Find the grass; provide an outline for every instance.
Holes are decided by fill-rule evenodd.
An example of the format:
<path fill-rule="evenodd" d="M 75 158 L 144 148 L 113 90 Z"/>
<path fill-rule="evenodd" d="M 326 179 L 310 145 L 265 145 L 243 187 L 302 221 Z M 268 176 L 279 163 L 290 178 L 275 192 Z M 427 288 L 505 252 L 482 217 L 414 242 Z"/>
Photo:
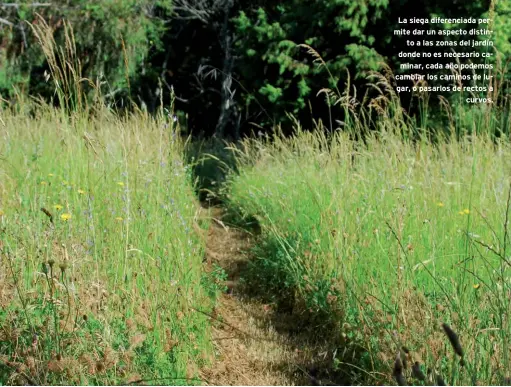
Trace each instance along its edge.
<path fill-rule="evenodd" d="M 176 128 L 162 117 L 152 118 L 140 113 L 123 119 L 104 111 L 94 118 L 78 113 L 63 115 L 59 110 L 43 106 L 36 109 L 36 117 L 8 110 L 1 111 L 0 136 L 0 246 L 0 384 L 122 384 L 146 380 L 152 384 L 197 384 L 198 368 L 207 362 L 212 351 L 208 318 L 193 309 L 208 311 L 212 308 L 217 290 L 203 272 L 202 261 L 205 245 L 200 228 L 208 226 L 196 218 L 197 205 L 194 198 L 189 167 L 183 164 L 182 154 L 184 146 Z"/>
<path fill-rule="evenodd" d="M 59 47 L 53 38 L 53 29 L 43 20 L 32 28 L 46 57 L 50 70 L 48 78 L 55 86 L 55 107 L 20 98 L 14 106 L 0 106 L 0 350 L 0 384 L 183 384 L 200 384 L 199 369 L 210 361 L 213 351 L 207 314 L 211 311 L 220 288 L 214 274 L 205 274 L 202 263 L 205 248 L 204 229 L 208 222 L 198 218 L 198 206 L 195 200 L 191 168 L 185 164 L 185 144 L 174 121 L 164 108 L 154 117 L 138 110 L 124 117 L 113 113 L 102 103 L 101 82 L 82 78 L 71 25 L 64 24 L 65 45 Z"/>
<path fill-rule="evenodd" d="M 420 96 L 420 125 L 404 113 L 387 72 L 374 75 L 372 87 L 380 93 L 370 100 L 356 101 L 348 84 L 344 91 L 321 90 L 344 111 L 343 130 L 326 130 L 320 122 L 312 133 L 303 131 L 297 122 L 295 135 L 287 138 L 280 135 L 245 140 L 230 148 L 228 158 L 217 143 L 184 144 L 174 123 L 163 114 L 151 117 L 141 111 L 123 117 L 113 114 L 101 103 L 101 83 L 82 79 L 70 26 L 65 26 L 66 46 L 57 48 L 47 24 L 32 27 L 47 58 L 60 109 L 21 101 L 13 108 L 0 109 L 0 384 L 199 384 L 199 369 L 208 362 L 213 351 L 208 317 L 225 274 L 221 269 L 205 275 L 202 264 L 205 243 L 197 213 L 192 180 L 200 182 L 202 198 L 212 202 L 228 168 L 226 203 L 231 211 L 257 220 L 262 231 L 247 281 L 258 288 L 270 303 L 304 321 L 315 336 L 331 344 L 323 356 L 342 381 L 371 384 L 406 383 L 414 380 L 419 384 L 509 384 L 510 241 L 511 174 L 510 107 L 505 93 L 496 107 L 479 106 L 468 109 L 442 100 L 445 128 L 431 130 L 427 96 Z M 327 66 L 315 51 L 306 47 L 321 66 Z M 95 95 L 92 106 L 84 95 Z"/>
<path fill-rule="evenodd" d="M 437 376 L 452 384 L 505 384 L 509 377 L 509 347 L 510 247 L 509 224 L 511 153 L 507 123 L 495 118 L 502 115 L 495 107 L 489 119 L 469 120 L 468 116 L 487 109 L 472 109 L 450 116 L 450 130 L 432 137 L 428 128 L 417 127 L 402 111 L 397 97 L 381 75 L 377 81 L 382 94 L 369 103 L 378 117 L 370 122 L 377 130 L 368 132 L 370 112 L 349 113 L 350 119 L 343 129 L 327 137 L 321 125 L 312 132 L 303 131 L 297 123 L 296 134 L 286 139 L 277 133 L 269 139 L 248 139 L 230 148 L 237 158 L 237 173 L 231 173 L 226 195 L 229 206 L 258 219 L 263 231 L 249 280 L 265 290 L 275 302 L 283 304 L 292 300 L 293 314 L 315 324 L 317 335 L 332 341 L 330 359 L 333 366 L 355 383 L 390 384 L 393 376 L 401 383 L 427 371 L 427 379 L 416 383 L 438 384 Z M 451 346 L 453 336 L 461 341 L 463 356 L 458 355 L 459 347 Z M 364 127 L 365 140 L 354 140 Z"/>

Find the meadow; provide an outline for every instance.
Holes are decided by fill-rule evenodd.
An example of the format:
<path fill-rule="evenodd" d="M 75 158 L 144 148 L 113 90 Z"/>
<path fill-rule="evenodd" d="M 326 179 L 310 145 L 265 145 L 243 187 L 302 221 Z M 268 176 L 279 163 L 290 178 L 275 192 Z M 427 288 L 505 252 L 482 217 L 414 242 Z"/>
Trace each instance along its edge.
<path fill-rule="evenodd" d="M 139 113 L 123 119 L 103 110 L 94 118 L 84 112 L 68 115 L 53 107 L 39 106 L 31 112 L 22 109 L 2 110 L 0 125 L 0 248 L 0 384 L 118 384 L 146 382 L 152 384 L 196 384 L 198 368 L 212 355 L 208 318 L 193 308 L 207 312 L 212 308 L 217 289 L 203 269 L 204 240 L 201 231 L 207 221 L 197 218 L 198 205 L 193 192 L 189 166 L 183 164 L 182 151 L 184 144 L 172 120 L 162 114 L 155 118 Z"/>
<path fill-rule="evenodd" d="M 320 122 L 315 130 L 305 131 L 297 122 L 294 136 L 258 136 L 221 148 L 232 166 L 223 185 L 217 168 L 207 169 L 207 160 L 221 163 L 220 159 L 202 153 L 200 162 L 191 157 L 193 147 L 182 137 L 171 112 L 164 109 L 154 117 L 140 111 L 121 117 L 102 106 L 68 112 L 43 104 L 20 103 L 17 107 L 2 110 L 0 155 L 2 164 L 0 183 L 1 260 L 0 281 L 0 381 L 4 384 L 202 384 L 201 369 L 214 363 L 215 355 L 211 338 L 212 314 L 226 277 L 220 272 L 209 273 L 203 262 L 209 217 L 199 214 L 199 204 L 194 187 L 196 175 L 216 174 L 209 184 L 220 186 L 219 199 L 239 226 L 254 218 L 261 230 L 250 252 L 252 260 L 241 281 L 277 311 L 287 304 L 286 311 L 311 338 L 326 341 L 325 363 L 335 377 L 352 383 L 387 384 L 411 382 L 422 384 L 505 384 L 509 379 L 509 241 L 511 145 L 507 136 L 492 134 L 506 129 L 497 111 L 488 116 L 487 108 L 460 110 L 448 124 L 448 132 L 432 134 L 401 112 L 396 94 L 383 95 L 374 122 L 378 129 L 357 138 L 367 116 L 351 114 L 344 129 L 328 134 Z"/>
<path fill-rule="evenodd" d="M 263 134 L 219 147 L 220 157 L 206 154 L 211 144 L 191 143 L 183 136 L 171 105 L 151 115 L 133 105 L 131 113 L 116 113 L 102 101 L 101 83 L 82 78 L 71 27 L 65 24 L 65 46 L 57 46 L 47 25 L 33 27 L 49 66 L 56 97 L 51 106 L 34 98 L 0 106 L 0 384 L 209 384 L 200 371 L 215 364 L 216 354 L 211 334 L 221 293 L 225 288 L 226 273 L 205 264 L 207 231 L 211 217 L 201 212 L 199 201 L 213 195 L 229 216 L 214 220 L 225 229 L 256 224 L 259 231 L 226 240 L 240 245 L 224 246 L 233 260 L 245 254 L 239 246 L 250 245 L 248 266 L 240 273 L 245 295 L 256 295 L 265 314 L 292 318 L 295 330 L 303 330 L 311 341 L 323 341 L 321 356 L 330 380 L 352 384 L 503 385 L 510 383 L 510 257 L 511 158 L 509 96 L 493 94 L 498 104 L 470 106 L 440 98 L 440 112 L 430 110 L 427 95 L 417 96 L 419 117 L 408 116 L 393 88 L 389 68 L 371 76 L 376 96 L 359 102 L 348 83 L 344 91 L 321 90 L 336 107 L 344 110 L 344 121 L 304 128 L 295 120 L 295 134 L 284 136 L 277 125 L 272 135 Z M 305 46 L 321 66 L 327 66 L 311 47 Z M 241 304 L 231 300 L 231 315 Z"/>
<path fill-rule="evenodd" d="M 353 383 L 384 384 L 400 383 L 470 385 L 506 385 L 509 381 L 509 347 L 510 253 L 509 216 L 511 188 L 511 145 L 507 135 L 496 137 L 494 133 L 508 131 L 509 122 L 499 119 L 499 108 L 457 106 L 456 114 L 449 110 L 445 130 L 433 133 L 404 114 L 398 98 L 383 77 L 379 76 L 382 92 L 373 124 L 377 127 L 361 140 L 368 113 L 350 114 L 342 129 L 326 136 L 327 129 L 319 123 L 316 130 L 306 131 L 296 122 L 295 135 L 285 138 L 279 135 L 249 139 L 229 148 L 237 161 L 235 171 L 230 174 L 225 194 L 230 207 L 249 220 L 253 216 L 262 228 L 261 241 L 256 248 L 248 282 L 262 290 L 267 301 L 277 306 L 292 303 L 292 315 L 307 322 L 316 336 L 332 343 L 327 355 L 332 367 Z"/>

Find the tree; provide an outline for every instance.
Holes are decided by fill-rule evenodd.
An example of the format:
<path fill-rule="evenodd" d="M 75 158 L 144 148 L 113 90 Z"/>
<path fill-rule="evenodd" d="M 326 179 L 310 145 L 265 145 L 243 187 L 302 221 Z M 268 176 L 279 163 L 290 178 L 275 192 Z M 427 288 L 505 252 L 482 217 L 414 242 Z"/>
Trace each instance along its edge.
<path fill-rule="evenodd" d="M 230 19 L 233 6 L 233 0 L 175 0 L 174 11 L 175 13 L 174 18 L 182 20 L 197 20 L 206 25 L 212 26 L 218 38 L 218 46 L 223 56 L 221 70 L 207 65 L 198 67 L 198 74 L 202 75 L 206 73 L 216 75 L 219 71 L 221 80 L 220 93 L 220 110 L 214 133 L 218 137 L 223 138 L 226 133 L 226 129 L 229 124 L 233 122 L 231 118 L 236 115 L 236 108 L 233 96 L 235 92 L 232 88 L 234 62 L 233 49 L 232 45 L 233 37 Z M 238 137 L 239 127 L 239 121 L 237 126 L 235 125 L 232 131 L 236 139 Z M 211 71 L 205 71 L 209 68 Z"/>
<path fill-rule="evenodd" d="M 0 37 L 4 50 L 0 51 L 0 92 L 5 98 L 13 94 L 15 87 L 34 95 L 41 95 L 49 99 L 53 96 L 53 87 L 47 82 L 44 75 L 48 68 L 42 51 L 27 23 L 39 23 L 38 14 L 46 21 L 53 31 L 57 44 L 64 44 L 63 21 L 68 21 L 73 28 L 78 57 L 82 63 L 83 76 L 89 78 L 94 82 L 98 79 L 105 83 L 106 90 L 105 95 L 114 97 L 119 93 L 128 93 L 129 77 L 134 75 L 147 58 L 147 53 L 151 46 L 158 45 L 162 22 L 154 16 L 154 10 L 164 2 L 153 0 L 138 1 L 134 0 L 50 0 L 44 3 L 8 3 L 0 5 L 1 16 L 3 20 L 0 25 Z"/>
<path fill-rule="evenodd" d="M 255 105 L 262 104 L 268 116 L 260 114 L 257 119 L 267 126 L 286 120 L 286 113 L 292 113 L 305 122 L 310 122 L 311 114 L 311 107 L 313 116 L 327 118 L 330 110 L 322 97 L 317 99 L 316 95 L 320 89 L 326 86 L 342 88 L 347 69 L 352 72 L 354 78 L 362 79 L 367 72 L 378 68 L 378 62 L 383 59 L 373 47 L 376 41 L 376 31 L 371 30 L 372 25 L 381 18 L 388 4 L 388 0 L 320 0 L 313 2 L 302 0 L 292 0 L 285 2 L 260 2 L 255 8 L 241 11 L 235 19 L 236 33 L 240 38 L 236 43 L 237 54 L 240 58 L 238 72 L 249 92 L 242 97 L 247 100 L 246 109 L 254 109 Z M 299 46 L 304 43 L 312 47 L 324 60 L 324 66 L 318 66 L 314 58 Z M 327 67 L 333 77 L 328 76 Z"/>

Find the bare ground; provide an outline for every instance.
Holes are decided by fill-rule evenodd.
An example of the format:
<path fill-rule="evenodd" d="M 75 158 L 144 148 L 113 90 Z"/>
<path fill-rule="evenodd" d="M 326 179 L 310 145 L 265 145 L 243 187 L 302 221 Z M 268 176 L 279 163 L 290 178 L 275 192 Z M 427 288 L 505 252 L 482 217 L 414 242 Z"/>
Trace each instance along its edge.
<path fill-rule="evenodd" d="M 227 285 L 229 290 L 220 296 L 213 318 L 213 338 L 216 354 L 216 358 L 212 365 L 201 371 L 203 379 L 211 385 L 289 385 L 330 384 L 319 381 L 312 375 L 314 371 L 307 366 L 316 355 L 318 349 L 293 332 L 292 316 L 277 315 L 270 305 L 266 305 L 245 295 L 240 283 L 240 272 L 249 260 L 249 248 L 254 242 L 254 236 L 246 231 L 226 226 L 221 220 L 224 212 L 221 208 L 201 209 L 205 216 L 209 210 L 212 220 L 207 238 L 206 264 L 210 268 L 215 264 L 221 266 L 228 275 Z"/>

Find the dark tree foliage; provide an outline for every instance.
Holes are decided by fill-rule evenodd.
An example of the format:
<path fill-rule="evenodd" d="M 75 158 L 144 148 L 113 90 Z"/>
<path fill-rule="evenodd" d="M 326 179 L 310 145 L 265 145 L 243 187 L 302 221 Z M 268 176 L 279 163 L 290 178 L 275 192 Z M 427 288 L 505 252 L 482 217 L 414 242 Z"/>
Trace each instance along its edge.
<path fill-rule="evenodd" d="M 53 89 L 44 76 L 47 65 L 27 23 L 37 23 L 39 13 L 53 27 L 57 41 L 62 42 L 62 18 L 72 23 L 85 78 L 105 81 L 103 94 L 112 106 L 124 109 L 134 102 L 154 113 L 162 102 L 168 107 L 171 94 L 175 95 L 175 106 L 189 130 L 196 134 L 237 137 L 247 133 L 269 130 L 277 123 L 288 127 L 290 113 L 308 127 L 313 120 L 321 119 L 328 128 L 337 120 L 343 120 L 341 108 L 328 106 L 325 95 L 317 92 L 326 87 L 343 91 L 349 79 L 352 94 L 356 91 L 359 98 L 369 91 L 367 77 L 371 71 L 378 71 L 382 62 L 388 63 L 395 72 L 399 72 L 398 51 L 407 50 L 405 38 L 393 35 L 398 27 L 398 17 L 408 18 L 488 16 L 490 0 L 461 1 L 425 0 L 291 0 L 285 1 L 249 0 L 110 0 L 47 0 L 49 4 L 30 2 L 0 4 L 0 95 L 5 99 L 12 97 L 15 91 L 52 98 Z M 495 11 L 496 44 L 503 63 L 511 52 L 511 26 L 508 22 L 511 8 L 508 2 L 498 2 Z M 403 107 L 411 106 L 409 98 L 403 94 Z"/>
<path fill-rule="evenodd" d="M 54 92 L 54 86 L 44 78 L 48 67 L 45 58 L 29 24 L 41 24 L 41 16 L 53 30 L 55 39 L 58 44 L 64 45 L 64 20 L 69 21 L 73 28 L 77 54 L 82 66 L 84 77 L 105 82 L 104 90 L 105 96 L 113 96 L 127 89 L 129 77 L 135 75 L 147 58 L 147 50 L 158 44 L 163 25 L 162 21 L 154 17 L 155 8 L 165 6 L 164 2 L 128 0 L 47 0 L 49 1 L 27 2 L 4 1 L 0 6 L 0 93 L 4 99 L 11 97 L 15 90 L 34 95 L 40 95 L 50 100 Z"/>

